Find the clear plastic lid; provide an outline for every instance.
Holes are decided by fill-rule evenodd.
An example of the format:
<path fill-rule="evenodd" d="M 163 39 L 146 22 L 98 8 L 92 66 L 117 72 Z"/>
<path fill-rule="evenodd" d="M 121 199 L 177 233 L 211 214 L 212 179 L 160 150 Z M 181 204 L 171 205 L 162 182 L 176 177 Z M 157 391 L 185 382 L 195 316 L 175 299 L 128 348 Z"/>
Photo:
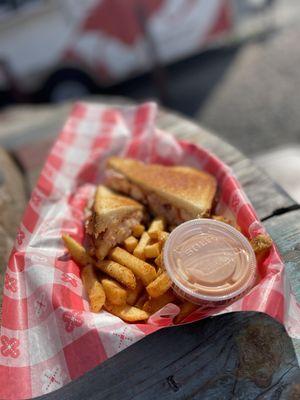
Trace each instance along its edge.
<path fill-rule="evenodd" d="M 185 222 L 172 231 L 164 247 L 163 254 L 164 265 L 173 283 L 174 290 L 196 304 L 205 301 L 222 301 L 236 297 L 253 285 L 256 274 L 256 261 L 255 254 L 248 240 L 237 230 L 231 226 L 222 222 L 208 219 L 196 219 Z"/>

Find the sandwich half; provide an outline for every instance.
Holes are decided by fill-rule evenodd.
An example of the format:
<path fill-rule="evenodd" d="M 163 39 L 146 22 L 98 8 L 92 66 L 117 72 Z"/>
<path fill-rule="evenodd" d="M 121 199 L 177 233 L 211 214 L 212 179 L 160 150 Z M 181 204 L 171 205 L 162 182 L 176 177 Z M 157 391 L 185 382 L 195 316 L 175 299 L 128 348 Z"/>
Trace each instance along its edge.
<path fill-rule="evenodd" d="M 110 188 L 128 195 L 148 206 L 154 215 L 165 217 L 168 223 L 172 225 L 177 225 L 188 220 L 203 217 L 209 217 L 217 187 L 216 179 L 210 174 L 185 166 L 177 166 L 171 167 L 154 164 L 146 164 L 136 160 L 117 157 L 112 157 L 108 159 L 106 175 L 106 183 Z"/>
<path fill-rule="evenodd" d="M 143 216 L 143 206 L 134 200 L 127 197 L 116 194 L 104 186 L 100 185 L 96 190 L 94 202 L 92 208 L 92 213 L 87 222 L 86 227 L 86 231 L 92 242 L 91 248 L 98 259 L 103 260 L 110 250 L 118 244 L 122 242 L 131 235 L 132 229 L 135 225 L 139 224 Z"/>

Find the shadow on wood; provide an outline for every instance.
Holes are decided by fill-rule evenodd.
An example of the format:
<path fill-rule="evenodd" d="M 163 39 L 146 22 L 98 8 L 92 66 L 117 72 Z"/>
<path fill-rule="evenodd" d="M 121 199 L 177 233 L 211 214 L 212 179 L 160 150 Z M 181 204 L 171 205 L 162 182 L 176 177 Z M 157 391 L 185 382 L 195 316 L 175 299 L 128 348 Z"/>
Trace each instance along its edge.
<path fill-rule="evenodd" d="M 146 399 L 199 399 L 203 400 L 260 399 L 300 399 L 300 371 L 291 341 L 281 324 L 264 314 L 252 312 L 238 312 L 219 316 L 183 326 L 163 329 L 149 336 L 113 357 L 75 381 L 52 393 L 37 399 L 53 400 Z"/>

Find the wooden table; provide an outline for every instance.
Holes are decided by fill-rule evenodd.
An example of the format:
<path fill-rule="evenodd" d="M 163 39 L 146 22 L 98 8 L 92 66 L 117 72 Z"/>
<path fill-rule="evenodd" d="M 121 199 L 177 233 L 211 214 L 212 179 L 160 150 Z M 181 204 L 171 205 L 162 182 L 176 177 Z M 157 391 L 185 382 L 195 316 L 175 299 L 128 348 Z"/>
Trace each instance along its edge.
<path fill-rule="evenodd" d="M 300 399 L 300 372 L 294 349 L 300 354 L 299 341 L 291 342 L 281 325 L 263 314 L 246 312 L 229 314 L 209 319 L 185 326 L 165 329 L 149 336 L 110 359 L 92 371 L 58 391 L 39 398 L 52 400 L 77 399 L 202 399 Z M 232 168 L 268 231 L 276 243 L 286 263 L 287 275 L 300 302 L 300 213 L 299 206 L 288 195 L 241 153 L 231 146 L 187 119 L 173 113 L 161 110 L 157 125 L 179 137 L 195 142 L 211 150 Z"/>

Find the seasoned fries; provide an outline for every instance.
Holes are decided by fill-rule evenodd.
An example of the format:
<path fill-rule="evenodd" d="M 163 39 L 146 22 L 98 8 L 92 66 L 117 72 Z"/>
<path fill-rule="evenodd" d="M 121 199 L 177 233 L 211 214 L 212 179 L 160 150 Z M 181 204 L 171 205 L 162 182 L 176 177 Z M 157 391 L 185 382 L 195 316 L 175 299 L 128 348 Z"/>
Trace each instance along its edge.
<path fill-rule="evenodd" d="M 76 262 L 82 266 L 93 263 L 93 259 L 89 256 L 84 247 L 80 245 L 77 241 L 70 236 L 66 234 L 63 234 L 62 237 L 63 241 L 69 252 L 71 256 Z"/>
<path fill-rule="evenodd" d="M 127 301 L 126 299 L 127 304 L 132 305 L 134 305 L 141 294 L 144 288 L 144 286 L 140 280 L 137 280 L 136 284 L 136 288 L 133 290 L 129 290 L 127 293 Z"/>
<path fill-rule="evenodd" d="M 154 261 L 157 266 L 157 267 L 162 268 L 162 254 L 159 254 L 155 259 Z"/>
<path fill-rule="evenodd" d="M 150 315 L 156 312 L 166 305 L 175 301 L 176 301 L 176 298 L 172 290 L 169 290 L 161 296 L 157 298 L 152 298 L 146 301 L 143 307 L 143 310 L 149 313 Z"/>
<path fill-rule="evenodd" d="M 146 287 L 146 289 L 150 297 L 155 298 L 161 296 L 171 287 L 172 283 L 169 277 L 166 272 L 162 272 L 157 278 Z"/>
<path fill-rule="evenodd" d="M 154 243 L 154 244 L 146 246 L 144 252 L 145 258 L 155 258 L 159 256 L 160 254 L 160 244 L 158 243 Z"/>
<path fill-rule="evenodd" d="M 140 259 L 131 254 L 125 250 L 119 247 L 116 247 L 110 251 L 109 256 L 112 260 L 123 265 L 132 271 L 136 276 L 136 277 L 140 278 L 144 285 L 146 286 L 153 281 L 156 277 L 156 272 L 155 268 L 151 265 Z"/>
<path fill-rule="evenodd" d="M 94 242 L 89 252 L 79 243 L 67 234 L 62 236 L 65 245 L 71 256 L 82 268 L 81 273 L 83 284 L 86 290 L 92 312 L 99 312 L 102 308 L 126 322 L 132 322 L 145 321 L 152 315 L 170 303 L 180 304 L 180 311 L 173 323 L 179 323 L 200 306 L 186 301 L 182 302 L 171 289 L 172 282 L 164 268 L 162 253 L 163 247 L 170 234 L 171 227 L 166 225 L 164 218 L 156 217 L 151 222 L 147 231 L 142 223 L 135 225 L 131 230 L 131 235 L 126 238 L 120 246 L 114 247 L 102 261 L 96 259 L 95 252 L 96 245 Z M 258 235 L 251 243 L 258 257 L 262 254 L 272 245 L 271 239 L 264 235 Z M 233 223 L 221 216 L 215 216 L 211 218 L 228 223 Z"/>
<path fill-rule="evenodd" d="M 98 268 L 103 272 L 115 279 L 122 284 L 132 290 L 134 290 L 136 286 L 136 279 L 132 271 L 124 266 L 119 264 L 119 263 L 109 260 L 102 260 L 104 261 L 99 261 L 94 265 Z"/>
<path fill-rule="evenodd" d="M 260 234 L 258 235 L 250 241 L 251 245 L 253 249 L 256 254 L 262 253 L 268 250 L 269 250 L 273 243 L 271 238 L 270 237 L 270 236 L 264 234 Z"/>
<path fill-rule="evenodd" d="M 168 232 L 162 231 L 161 232 L 157 232 L 157 237 L 158 241 L 162 246 L 168 238 L 170 234 Z"/>
<path fill-rule="evenodd" d="M 105 292 L 102 286 L 97 277 L 92 265 L 88 265 L 83 268 L 81 273 L 82 281 L 88 295 L 89 300 L 90 304 L 90 308 L 92 312 L 99 312 L 102 308 L 105 302 L 106 298 Z"/>
<path fill-rule="evenodd" d="M 174 321 L 176 324 L 181 322 L 183 320 L 194 311 L 200 306 L 189 302 L 184 302 L 180 307 L 180 311 L 178 315 L 175 317 Z"/>
<path fill-rule="evenodd" d="M 106 297 L 107 301 L 113 305 L 122 305 L 126 303 L 127 297 L 127 293 L 125 289 L 117 282 L 112 279 L 108 278 L 102 278 L 101 281 Z"/>
<path fill-rule="evenodd" d="M 138 239 L 133 236 L 129 236 L 124 242 L 124 245 L 126 249 L 128 252 L 133 253 L 138 243 Z"/>
<path fill-rule="evenodd" d="M 126 305 L 119 306 L 113 305 L 106 302 L 105 305 L 105 309 L 111 313 L 119 317 L 125 321 L 129 322 L 133 322 L 142 321 L 148 319 L 149 315 L 147 312 L 136 307 L 125 304 Z"/>
<path fill-rule="evenodd" d="M 150 237 L 148 233 L 146 232 L 144 232 L 141 237 L 136 247 L 133 252 L 133 255 L 143 260 L 145 259 L 145 255 L 144 251 L 146 246 L 147 246 L 150 241 Z"/>
<path fill-rule="evenodd" d="M 154 236 L 157 236 L 157 232 L 162 231 L 164 231 L 165 227 L 165 222 L 163 218 L 161 217 L 156 217 L 158 218 L 154 218 L 154 219 L 150 225 L 149 230 L 148 228 L 148 233 L 151 238 L 157 238 Z"/>
<path fill-rule="evenodd" d="M 140 224 L 138 224 L 134 226 L 132 231 L 133 235 L 137 238 L 141 237 L 141 236 L 145 230 L 145 227 L 142 225 Z"/>

